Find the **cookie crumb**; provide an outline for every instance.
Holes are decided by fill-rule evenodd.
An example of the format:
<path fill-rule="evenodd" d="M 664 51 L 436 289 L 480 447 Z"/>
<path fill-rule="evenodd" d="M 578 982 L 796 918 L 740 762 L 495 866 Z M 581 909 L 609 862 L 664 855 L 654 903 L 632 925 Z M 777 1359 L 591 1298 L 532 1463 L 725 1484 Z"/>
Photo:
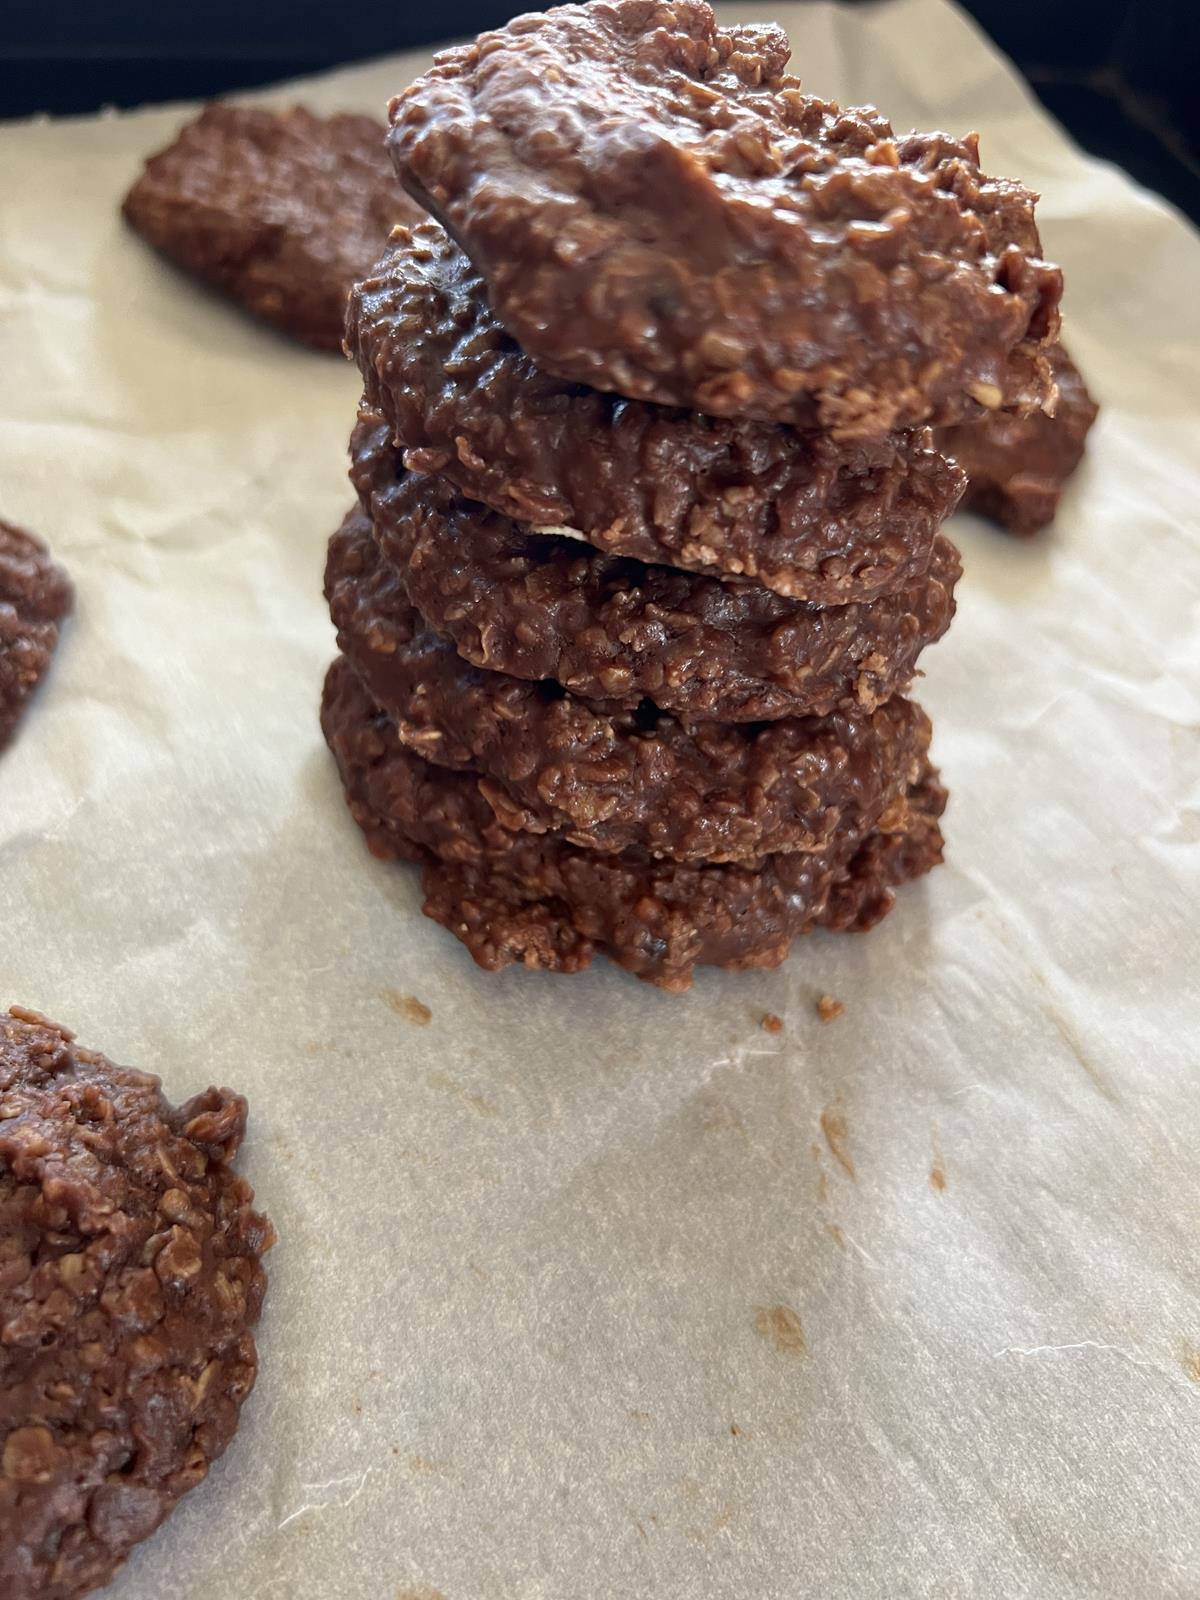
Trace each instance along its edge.
<path fill-rule="evenodd" d="M 823 995 L 818 999 L 816 1007 L 819 1016 L 822 1023 L 829 1023 L 844 1014 L 845 1008 L 844 1004 L 830 995 Z"/>
<path fill-rule="evenodd" d="M 784 1031 L 784 1021 L 777 1015 L 773 1013 L 766 1013 L 761 1020 L 761 1028 L 769 1034 L 778 1035 Z"/>
<path fill-rule="evenodd" d="M 789 1306 L 780 1304 L 770 1307 L 756 1308 L 755 1325 L 757 1332 L 780 1353 L 798 1356 L 806 1355 L 807 1347 L 800 1316 Z"/>
<path fill-rule="evenodd" d="M 393 1012 L 415 1026 L 426 1027 L 432 1022 L 432 1012 L 430 1008 L 414 996 L 404 994 L 395 990 L 388 989 L 383 992 L 382 998 Z"/>

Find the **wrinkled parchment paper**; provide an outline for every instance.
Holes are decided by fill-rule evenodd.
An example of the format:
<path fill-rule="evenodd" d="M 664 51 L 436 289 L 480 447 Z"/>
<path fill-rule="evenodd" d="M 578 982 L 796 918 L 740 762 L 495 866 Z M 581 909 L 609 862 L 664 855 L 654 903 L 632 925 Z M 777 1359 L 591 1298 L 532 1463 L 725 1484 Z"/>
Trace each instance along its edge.
<path fill-rule="evenodd" d="M 1067 268 L 1069 341 L 1105 407 L 1089 459 L 1051 535 L 1028 549 L 964 518 L 960 614 L 921 686 L 952 795 L 948 860 L 868 939 L 813 937 L 774 975 L 702 975 L 690 997 L 668 998 L 601 964 L 578 979 L 478 972 L 452 937 L 421 918 L 414 874 L 373 861 L 346 813 L 317 725 L 318 686 L 333 645 L 320 594 L 323 544 L 349 500 L 342 461 L 357 392 L 352 369 L 288 345 L 182 279 L 123 229 L 116 209 L 143 156 L 169 139 L 181 110 L 0 129 L 0 513 L 46 534 L 77 580 L 80 605 L 53 676 L 0 769 L 0 997 L 44 1009 L 117 1058 L 158 1071 L 177 1099 L 216 1079 L 250 1095 L 253 1125 L 244 1163 L 281 1234 L 261 1338 L 262 1374 L 232 1451 L 112 1587 L 113 1600 L 725 1600 L 890 1597 L 1194 1597 L 1200 1593 L 1200 1306 L 1197 1289 L 1200 1020 L 1200 626 L 1200 240 L 1176 214 L 1070 144 L 970 24 L 942 0 L 782 7 L 805 79 L 823 93 L 881 103 L 899 126 L 980 128 L 987 165 L 1040 188 L 1046 249 Z M 416 57 L 376 63 L 302 86 L 310 106 L 375 110 L 423 64 Z M 826 992 L 847 1008 L 828 1026 L 813 1011 Z"/>

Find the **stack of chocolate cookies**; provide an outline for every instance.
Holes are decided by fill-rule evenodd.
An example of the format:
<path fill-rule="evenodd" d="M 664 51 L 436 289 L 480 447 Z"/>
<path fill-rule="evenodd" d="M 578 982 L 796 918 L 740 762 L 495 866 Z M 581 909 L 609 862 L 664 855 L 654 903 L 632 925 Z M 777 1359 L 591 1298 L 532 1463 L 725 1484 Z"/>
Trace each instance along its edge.
<path fill-rule="evenodd" d="M 326 586 L 342 652 L 327 678 L 322 719 L 355 816 L 376 854 L 422 862 L 427 912 L 460 936 L 480 963 L 579 970 L 599 947 L 633 973 L 672 990 L 687 987 L 695 965 L 770 966 L 809 928 L 864 929 L 889 910 L 894 888 L 940 861 L 944 792 L 929 761 L 930 722 L 905 694 L 921 651 L 949 626 L 959 557 L 938 529 L 963 492 L 963 472 L 935 447 L 930 427 L 1051 405 L 1060 274 L 1041 259 L 1029 192 L 981 174 L 973 141 L 894 133 L 883 118 L 807 97 L 785 72 L 789 46 L 773 26 L 720 28 L 701 0 L 613 0 L 530 16 L 450 52 L 391 106 L 390 151 L 405 189 L 439 220 L 395 232 L 383 259 L 351 295 L 347 337 L 366 387 L 350 453 L 358 503 L 331 542 Z"/>

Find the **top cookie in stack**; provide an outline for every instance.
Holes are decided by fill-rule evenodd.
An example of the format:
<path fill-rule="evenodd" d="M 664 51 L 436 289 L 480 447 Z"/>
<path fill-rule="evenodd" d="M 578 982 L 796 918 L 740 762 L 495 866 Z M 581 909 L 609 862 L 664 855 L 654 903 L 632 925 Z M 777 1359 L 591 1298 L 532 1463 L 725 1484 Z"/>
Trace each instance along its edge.
<path fill-rule="evenodd" d="M 942 793 L 928 759 L 929 721 L 903 695 L 921 650 L 949 625 L 958 556 L 937 530 L 962 493 L 963 473 L 935 449 L 930 431 L 1002 409 L 1026 412 L 1050 402 L 1060 273 L 1041 260 L 1029 192 L 981 174 L 973 141 L 894 135 L 882 118 L 811 98 L 786 73 L 787 41 L 773 26 L 720 29 L 701 0 L 618 0 L 530 15 L 443 56 L 391 108 L 390 150 L 403 185 L 443 223 L 396 231 L 382 262 L 352 294 L 347 334 L 367 391 L 351 451 L 359 506 L 332 541 L 326 585 L 345 658 L 329 676 L 323 718 L 356 816 L 378 851 L 424 861 L 428 910 L 465 940 L 479 961 L 578 969 L 599 946 L 640 977 L 682 989 L 696 964 L 774 965 L 810 926 L 866 927 L 890 906 L 892 886 L 940 860 Z"/>
<path fill-rule="evenodd" d="M 719 29 L 705 0 L 616 0 L 525 16 L 463 48 L 448 51 L 390 107 L 389 147 L 402 184 L 459 241 L 484 278 L 495 314 L 531 358 L 549 372 L 640 400 L 825 429 L 836 438 L 879 438 L 893 428 L 955 422 L 982 409 L 1039 409 L 1054 396 L 1045 346 L 1057 331 L 1061 273 L 1041 259 L 1030 191 L 980 172 L 976 141 L 915 134 L 899 138 L 877 112 L 849 110 L 807 95 L 786 71 L 791 47 L 773 24 Z"/>

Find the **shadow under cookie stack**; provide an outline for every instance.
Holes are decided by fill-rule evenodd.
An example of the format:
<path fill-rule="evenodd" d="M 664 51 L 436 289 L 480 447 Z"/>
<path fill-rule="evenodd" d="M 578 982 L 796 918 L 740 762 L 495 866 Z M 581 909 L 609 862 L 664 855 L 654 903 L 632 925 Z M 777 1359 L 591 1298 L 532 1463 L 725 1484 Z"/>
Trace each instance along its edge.
<path fill-rule="evenodd" d="M 906 694 L 921 651 L 950 625 L 959 559 L 939 530 L 965 483 L 928 431 L 996 411 L 1032 412 L 1054 397 L 1045 349 L 1057 330 L 1058 271 L 1041 261 L 1029 193 L 980 174 L 973 143 L 893 132 L 875 112 L 849 112 L 798 92 L 781 32 L 765 25 L 721 30 L 701 0 L 619 0 L 528 17 L 445 55 L 391 107 L 390 151 L 405 189 L 441 220 L 395 231 L 383 258 L 351 295 L 347 336 L 366 388 L 350 451 L 358 504 L 331 540 L 326 587 L 342 653 L 328 675 L 321 718 L 354 815 L 375 854 L 422 863 L 426 912 L 460 937 L 480 964 L 580 970 L 599 949 L 637 976 L 678 991 L 698 966 L 773 967 L 809 929 L 865 930 L 891 908 L 894 890 L 941 860 L 944 793 L 929 759 L 930 721 Z"/>

